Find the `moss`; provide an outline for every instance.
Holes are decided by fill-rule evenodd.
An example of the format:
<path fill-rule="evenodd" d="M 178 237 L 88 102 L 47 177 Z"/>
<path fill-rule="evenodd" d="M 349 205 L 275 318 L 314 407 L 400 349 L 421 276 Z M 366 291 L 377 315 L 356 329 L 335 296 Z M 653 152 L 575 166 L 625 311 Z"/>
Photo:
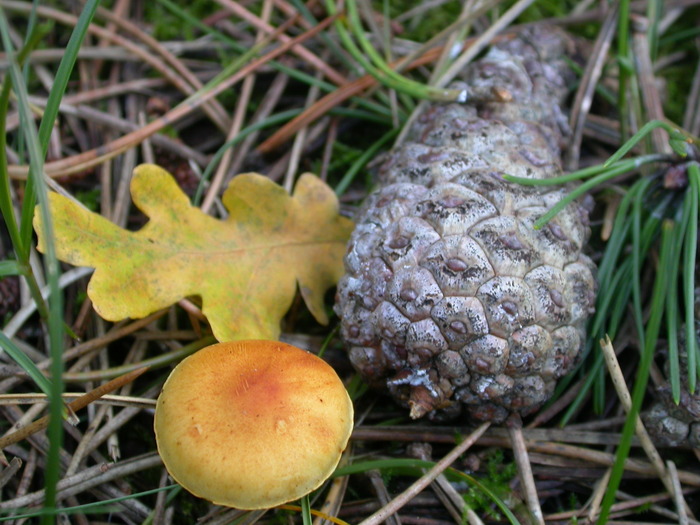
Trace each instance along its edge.
<path fill-rule="evenodd" d="M 675 62 L 669 66 L 660 70 L 657 74 L 663 80 L 662 93 L 664 97 L 663 101 L 665 114 L 668 119 L 679 124 L 682 123 L 687 104 L 687 98 L 690 92 L 698 57 L 696 42 L 698 31 L 691 20 L 684 19 L 674 26 L 673 30 L 668 31 L 670 36 L 660 39 L 658 56 L 663 58 L 674 53 L 685 54 L 683 59 Z"/>
<path fill-rule="evenodd" d="M 478 480 L 499 498 L 503 500 L 507 503 L 511 497 L 512 490 L 509 485 L 511 481 L 517 473 L 517 468 L 514 462 L 506 462 L 502 449 L 492 449 L 488 453 L 485 459 L 486 463 L 486 475 Z M 496 518 L 500 515 L 494 508 L 493 501 L 488 495 L 476 488 L 471 488 L 467 493 L 463 495 L 464 500 L 468 507 L 478 514 L 483 514 L 492 518 Z"/>
<path fill-rule="evenodd" d="M 530 22 L 537 22 L 547 18 L 560 17 L 570 14 L 573 10 L 580 2 L 576 0 L 541 0 L 534 3 L 524 11 L 518 19 L 519 23 Z M 502 4 L 499 11 L 504 12 L 517 2 L 513 0 Z"/>
<path fill-rule="evenodd" d="M 87 208 L 91 211 L 97 211 L 99 207 L 101 192 L 102 191 L 98 188 L 88 190 L 84 191 L 76 191 L 75 197 Z"/>
<path fill-rule="evenodd" d="M 443 29 L 455 21 L 462 9 L 461 3 L 457 0 L 449 0 L 442 4 L 429 10 L 430 16 L 419 16 L 416 18 L 420 23 L 413 24 L 409 23 L 403 23 L 404 32 L 400 36 L 402 38 L 422 42 L 426 41 Z M 387 7 L 389 14 L 392 19 L 399 15 L 417 7 L 424 3 L 424 0 L 392 0 Z M 380 1 L 374 1 L 376 12 L 384 12 L 384 2 Z"/>
<path fill-rule="evenodd" d="M 160 41 L 169 40 L 192 40 L 196 37 L 195 29 L 188 21 L 184 20 L 172 13 L 158 2 L 145 2 L 145 20 L 153 20 L 152 36 Z M 188 4 L 187 9 L 190 15 L 201 20 L 213 14 L 219 10 L 218 4 L 210 0 L 191 0 Z"/>

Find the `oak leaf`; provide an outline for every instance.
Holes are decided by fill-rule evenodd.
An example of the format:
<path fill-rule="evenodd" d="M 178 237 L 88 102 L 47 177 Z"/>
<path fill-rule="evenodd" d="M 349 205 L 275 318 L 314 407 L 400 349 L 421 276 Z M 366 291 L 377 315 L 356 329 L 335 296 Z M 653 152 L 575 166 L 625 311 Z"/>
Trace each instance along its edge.
<path fill-rule="evenodd" d="M 131 187 L 133 202 L 151 219 L 137 232 L 126 231 L 56 192 L 49 195 L 58 258 L 73 265 L 94 267 L 95 271 L 88 285 L 88 294 L 97 312 L 109 321 L 143 317 L 189 296 L 200 295 L 203 310 L 218 341 L 242 339 L 277 339 L 280 321 L 292 302 L 298 283 L 301 294 L 313 316 L 325 325 L 328 321 L 323 302 L 324 291 L 336 284 L 343 271 L 342 257 L 353 223 L 338 214 L 338 202 L 332 190 L 314 175 L 304 174 L 298 179 L 292 196 L 265 176 L 250 173 L 235 177 L 221 198 L 230 215 L 224 220 L 213 218 L 192 205 L 168 172 L 155 165 L 140 165 L 135 169 Z M 45 241 L 40 217 L 37 213 L 34 220 L 41 251 Z"/>

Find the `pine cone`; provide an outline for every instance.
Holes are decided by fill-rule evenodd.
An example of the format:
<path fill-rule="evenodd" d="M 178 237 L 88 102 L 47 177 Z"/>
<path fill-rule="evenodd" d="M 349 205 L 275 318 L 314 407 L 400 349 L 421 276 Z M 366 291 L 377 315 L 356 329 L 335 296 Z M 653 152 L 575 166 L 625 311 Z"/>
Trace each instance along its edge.
<path fill-rule="evenodd" d="M 670 386 L 664 386 L 656 391 L 656 401 L 648 411 L 643 414 L 643 419 L 645 426 L 650 434 L 660 446 L 676 447 L 686 445 L 700 449 L 700 393 L 690 394 L 686 388 L 681 388 L 681 397 L 678 406 L 673 400 Z"/>
<path fill-rule="evenodd" d="M 394 398 L 410 408 L 411 417 L 456 415 L 464 408 L 475 419 L 501 422 L 512 413 L 527 415 L 542 405 L 552 393 L 557 379 L 570 371 L 585 340 L 585 322 L 593 310 L 595 290 L 592 261 L 581 252 L 589 233 L 586 209 L 579 203 L 570 204 L 542 229 L 534 230 L 533 223 L 567 194 L 571 187 L 522 186 L 504 181 L 503 173 L 537 180 L 561 175 L 559 144 L 563 140 L 561 103 L 567 91 L 567 68 L 562 58 L 569 42 L 563 34 L 550 29 L 537 28 L 494 48 L 465 72 L 470 101 L 465 104 L 437 104 L 429 106 L 409 133 L 409 140 L 390 153 L 379 174 L 381 186 L 368 197 L 358 215 L 345 259 L 346 275 L 339 281 L 336 310 L 342 321 L 342 333 L 353 365 L 371 385 L 387 388 Z"/>

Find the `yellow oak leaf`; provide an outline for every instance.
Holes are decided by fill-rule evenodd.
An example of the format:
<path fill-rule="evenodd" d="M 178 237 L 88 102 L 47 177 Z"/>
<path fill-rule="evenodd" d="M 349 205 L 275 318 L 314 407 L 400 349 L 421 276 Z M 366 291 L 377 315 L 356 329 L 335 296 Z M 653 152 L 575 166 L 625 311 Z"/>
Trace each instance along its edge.
<path fill-rule="evenodd" d="M 138 232 L 127 231 L 55 192 L 49 196 L 58 258 L 73 265 L 94 267 L 95 271 L 88 285 L 88 293 L 98 314 L 110 321 L 142 317 L 170 305 L 187 296 L 200 295 L 202 308 L 218 341 L 242 339 L 275 339 L 279 336 L 281 319 L 291 304 L 298 284 L 303 298 L 314 317 L 325 325 L 328 321 L 322 295 L 342 276 L 345 245 L 353 226 L 352 221 L 338 214 L 338 202 L 332 190 L 314 175 L 304 174 L 298 179 L 292 196 L 265 176 L 251 173 L 235 177 L 221 198 L 230 215 L 224 220 L 213 218 L 192 205 L 168 172 L 155 165 L 140 165 L 135 169 L 131 187 L 133 202 L 151 219 Z M 45 240 L 39 214 L 35 214 L 34 225 L 39 237 L 39 249 L 43 250 Z"/>

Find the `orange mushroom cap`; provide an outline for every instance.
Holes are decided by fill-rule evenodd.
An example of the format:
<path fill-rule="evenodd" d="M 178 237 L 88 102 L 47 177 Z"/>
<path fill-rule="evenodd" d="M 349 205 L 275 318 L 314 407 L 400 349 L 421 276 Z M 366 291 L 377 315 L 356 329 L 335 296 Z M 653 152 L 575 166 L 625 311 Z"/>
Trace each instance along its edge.
<path fill-rule="evenodd" d="M 315 355 L 282 342 L 257 340 L 219 343 L 200 350 L 179 363 L 166 381 L 157 402 L 154 425 L 158 450 L 170 475 L 191 493 L 218 504 L 244 509 L 268 508 L 299 498 L 317 488 L 332 474 L 349 439 L 353 424 L 353 406 L 346 389 L 332 367 Z"/>

